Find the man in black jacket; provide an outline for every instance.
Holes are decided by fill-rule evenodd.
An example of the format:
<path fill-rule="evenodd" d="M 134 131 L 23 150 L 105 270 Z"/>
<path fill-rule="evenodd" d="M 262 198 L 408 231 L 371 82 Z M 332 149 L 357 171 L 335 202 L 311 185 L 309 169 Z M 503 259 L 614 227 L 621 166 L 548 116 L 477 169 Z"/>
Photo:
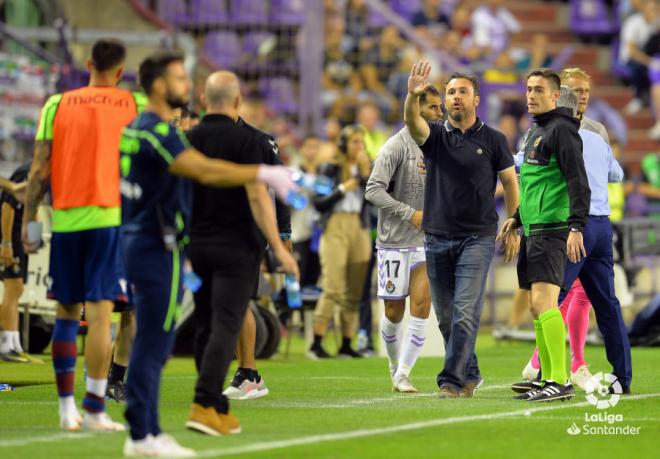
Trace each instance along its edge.
<path fill-rule="evenodd" d="M 285 272 L 293 272 L 298 278 L 298 269 L 295 261 L 280 239 L 276 224 L 272 201 L 265 185 L 249 185 L 243 188 L 212 189 L 195 183 L 193 190 L 190 255 L 193 268 L 202 280 L 202 286 L 195 294 L 195 357 L 199 372 L 193 405 L 187 427 L 212 435 L 233 433 L 213 423 L 212 410 L 227 415 L 229 408 L 227 397 L 217 392 L 222 387 L 235 350 L 249 300 L 254 292 L 261 258 L 268 241 Z M 208 112 L 200 124 L 188 133 L 191 144 L 208 156 L 245 164 L 262 164 L 264 154 L 254 131 L 239 122 L 238 110 L 241 103 L 239 80 L 232 72 L 221 71 L 211 75 L 206 81 L 205 96 Z"/>
<path fill-rule="evenodd" d="M 576 392 L 568 380 L 566 366 L 565 324 L 557 306 L 560 290 L 563 285 L 566 259 L 576 262 L 586 255 L 581 232 L 586 224 L 590 201 L 590 191 L 582 155 L 582 141 L 578 133 L 579 123 L 570 109 L 557 107 L 561 84 L 559 74 L 549 69 L 538 69 L 529 73 L 527 80 L 527 100 L 529 113 L 533 115 L 535 123 L 526 137 L 523 148 L 524 158 L 520 173 L 521 189 L 520 205 L 515 214 L 504 223 L 498 237 L 504 238 L 516 232 L 521 225 L 524 229 L 518 262 L 518 276 L 520 289 L 529 290 L 528 299 L 533 317 L 544 385 L 515 398 L 536 402 L 571 399 Z"/>

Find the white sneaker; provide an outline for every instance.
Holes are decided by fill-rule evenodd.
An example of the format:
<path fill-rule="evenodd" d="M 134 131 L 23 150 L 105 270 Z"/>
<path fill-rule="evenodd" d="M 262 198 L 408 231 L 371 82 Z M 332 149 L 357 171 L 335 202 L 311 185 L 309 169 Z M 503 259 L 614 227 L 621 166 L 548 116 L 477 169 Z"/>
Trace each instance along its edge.
<path fill-rule="evenodd" d="M 140 440 L 132 440 L 129 435 L 124 444 L 123 451 L 124 456 L 131 457 L 150 457 L 155 456 L 155 450 L 154 437 L 149 433 L 144 439 Z"/>
<path fill-rule="evenodd" d="M 67 431 L 77 431 L 81 429 L 82 422 L 83 420 L 79 412 L 77 411 L 65 414 L 60 414 L 60 428 Z"/>
<path fill-rule="evenodd" d="M 592 375 L 588 370 L 586 365 L 583 365 L 578 368 L 576 372 L 571 372 L 571 377 L 570 379 L 573 384 L 583 390 L 586 390 L 586 386 L 587 382 L 591 379 Z"/>
<path fill-rule="evenodd" d="M 231 385 L 222 393 L 228 398 L 232 400 L 247 400 L 259 398 L 268 395 L 269 391 L 265 383 L 263 378 L 260 378 L 259 382 L 245 378 L 236 386 L 237 381 L 235 377 Z"/>
<path fill-rule="evenodd" d="M 82 422 L 82 428 L 85 430 L 99 432 L 117 432 L 126 430 L 124 425 L 112 420 L 107 413 L 104 412 L 96 414 L 85 413 Z"/>
<path fill-rule="evenodd" d="M 406 393 L 417 393 L 418 391 L 412 384 L 408 376 L 398 373 L 394 375 L 393 391 L 397 392 Z"/>
<path fill-rule="evenodd" d="M 637 98 L 633 98 L 623 109 L 623 110 L 626 114 L 630 115 L 634 115 L 640 112 L 644 107 L 643 101 Z"/>
<path fill-rule="evenodd" d="M 657 121 L 652 128 L 648 130 L 648 136 L 652 139 L 658 141 L 660 140 L 660 121 Z"/>
<path fill-rule="evenodd" d="M 531 360 L 530 360 L 525 367 L 522 372 L 522 376 L 523 380 L 528 381 L 535 381 L 538 375 L 539 371 L 539 369 L 534 368 L 531 364 Z"/>
<path fill-rule="evenodd" d="M 170 434 L 162 433 L 153 438 L 155 456 L 160 457 L 169 457 L 173 458 L 192 457 L 196 457 L 196 452 L 192 449 L 181 446 Z"/>

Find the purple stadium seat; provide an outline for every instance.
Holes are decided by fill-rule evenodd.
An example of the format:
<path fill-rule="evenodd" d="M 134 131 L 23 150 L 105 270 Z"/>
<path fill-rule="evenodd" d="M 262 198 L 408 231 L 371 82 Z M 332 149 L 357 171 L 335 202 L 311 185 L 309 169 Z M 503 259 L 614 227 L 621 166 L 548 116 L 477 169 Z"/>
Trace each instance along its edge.
<path fill-rule="evenodd" d="M 232 23 L 239 25 L 267 24 L 269 22 L 268 5 L 266 1 L 262 0 L 230 0 L 229 18 Z"/>
<path fill-rule="evenodd" d="M 186 24 L 190 19 L 185 0 L 159 0 L 157 10 L 158 16 L 169 23 L 176 26 Z"/>
<path fill-rule="evenodd" d="M 258 54 L 263 53 L 268 50 L 262 49 L 261 48 L 266 46 L 270 47 L 271 44 L 275 38 L 276 38 L 274 34 L 267 32 L 253 32 L 251 33 L 246 33 L 243 38 L 243 46 L 242 48 L 244 53 L 250 55 L 255 56 Z"/>
<path fill-rule="evenodd" d="M 226 23 L 228 19 L 226 4 L 224 1 L 212 0 L 192 0 L 192 10 L 191 23 L 198 25 L 219 24 Z"/>
<path fill-rule="evenodd" d="M 606 6 L 603 0 L 571 0 L 571 18 L 570 20 L 571 30 L 578 35 L 598 35 L 614 33 L 616 28 L 616 22 L 611 20 Z"/>
<path fill-rule="evenodd" d="M 288 78 L 280 77 L 269 79 L 262 79 L 259 83 L 259 87 L 262 97 L 264 97 L 266 103 L 270 108 L 279 113 L 290 114 L 297 112 L 298 108 L 296 97 L 292 83 Z"/>
<path fill-rule="evenodd" d="M 368 16 L 367 23 L 370 28 L 382 28 L 389 25 L 389 21 L 385 17 L 375 10 L 368 8 Z"/>
<path fill-rule="evenodd" d="M 305 19 L 305 0 L 271 0 L 271 22 L 278 24 L 293 25 L 300 25 L 304 23 Z"/>
<path fill-rule="evenodd" d="M 213 63 L 213 64 L 222 69 L 231 69 L 237 66 L 241 57 L 241 43 L 239 37 L 233 32 L 223 31 L 209 33 L 206 37 L 204 44 L 203 51 Z"/>
<path fill-rule="evenodd" d="M 398 14 L 408 21 L 410 21 L 415 13 L 421 9 L 421 0 L 390 0 L 389 4 L 392 9 Z"/>

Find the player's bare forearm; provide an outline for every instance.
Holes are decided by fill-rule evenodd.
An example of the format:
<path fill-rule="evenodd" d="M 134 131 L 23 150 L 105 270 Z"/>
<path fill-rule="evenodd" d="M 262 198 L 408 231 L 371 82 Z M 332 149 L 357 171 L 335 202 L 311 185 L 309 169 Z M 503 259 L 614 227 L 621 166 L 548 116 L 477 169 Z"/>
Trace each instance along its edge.
<path fill-rule="evenodd" d="M 419 103 L 419 96 L 414 94 L 408 93 L 405 100 L 404 109 L 404 119 L 405 123 L 408 128 L 412 138 L 419 145 L 423 144 L 430 135 L 430 129 L 427 122 L 421 117 Z"/>
<path fill-rule="evenodd" d="M 2 241 L 10 242 L 12 239 L 12 230 L 15 216 L 15 212 L 13 207 L 6 202 L 2 202 L 1 213 L 0 225 L 2 236 Z"/>
<path fill-rule="evenodd" d="M 47 189 L 50 178 L 51 170 L 51 143 L 47 141 L 38 141 L 35 147 L 34 158 L 29 174 L 28 182 L 26 191 L 25 202 L 24 221 L 32 221 L 36 219 L 38 207 Z"/>
<path fill-rule="evenodd" d="M 505 203 L 508 216 L 512 216 L 515 212 L 519 205 L 519 187 L 514 166 L 501 172 L 499 175 L 504 192 Z"/>
<path fill-rule="evenodd" d="M 279 234 L 276 222 L 276 217 L 273 203 L 269 193 L 265 184 L 259 183 L 255 183 L 246 186 L 249 204 L 255 222 L 266 239 L 273 249 L 281 249 L 283 246 Z"/>

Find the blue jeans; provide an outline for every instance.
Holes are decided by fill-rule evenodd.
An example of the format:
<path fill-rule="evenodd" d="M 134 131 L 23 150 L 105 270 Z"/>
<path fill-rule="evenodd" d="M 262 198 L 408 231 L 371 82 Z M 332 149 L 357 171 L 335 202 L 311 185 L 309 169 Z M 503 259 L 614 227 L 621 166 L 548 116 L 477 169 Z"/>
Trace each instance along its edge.
<path fill-rule="evenodd" d="M 486 280 L 495 249 L 495 236 L 472 236 L 454 239 L 427 233 L 425 239 L 427 271 L 429 279 L 433 305 L 445 343 L 445 358 L 444 367 L 437 377 L 438 386 L 449 385 L 460 390 L 466 382 L 480 381 L 481 377 L 474 349 L 482 311 Z"/>

